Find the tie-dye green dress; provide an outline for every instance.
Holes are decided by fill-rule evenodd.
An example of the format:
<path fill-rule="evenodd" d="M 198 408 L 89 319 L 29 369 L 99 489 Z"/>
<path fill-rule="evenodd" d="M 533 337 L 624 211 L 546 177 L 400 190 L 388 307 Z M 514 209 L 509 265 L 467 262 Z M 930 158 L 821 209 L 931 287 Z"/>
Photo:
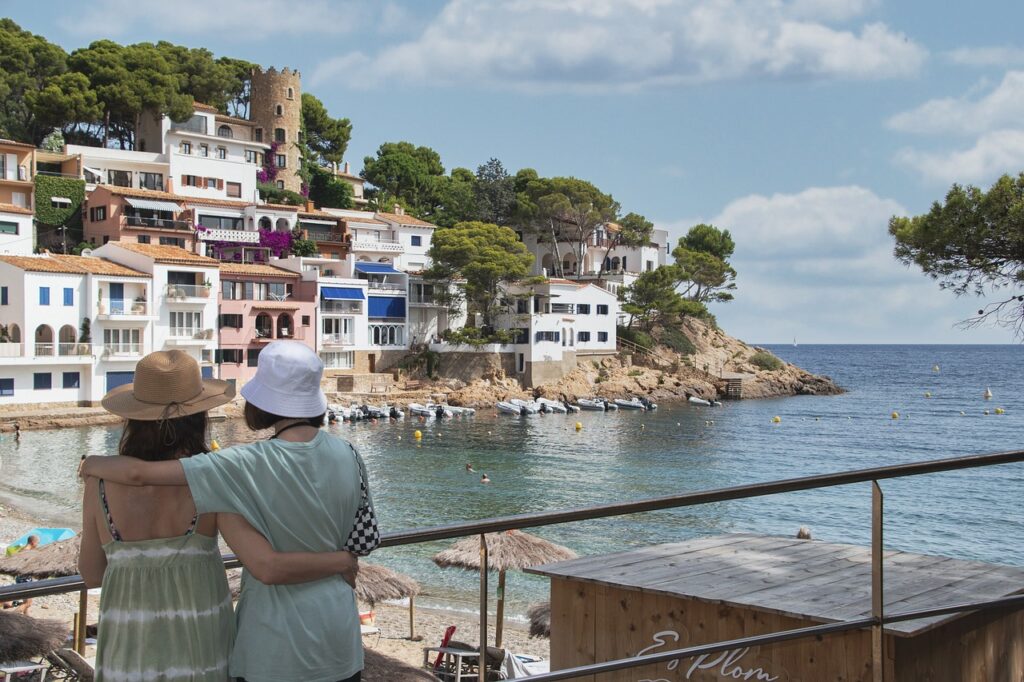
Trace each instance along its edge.
<path fill-rule="evenodd" d="M 162 682 L 183 681 L 222 682 L 228 679 L 228 662 L 234 637 L 234 615 L 224 570 L 216 539 L 195 533 L 196 517 L 184 536 L 140 541 L 123 541 L 113 522 L 101 480 L 100 497 L 113 541 L 102 546 L 108 561 L 102 584 L 95 678 L 97 682 Z"/>

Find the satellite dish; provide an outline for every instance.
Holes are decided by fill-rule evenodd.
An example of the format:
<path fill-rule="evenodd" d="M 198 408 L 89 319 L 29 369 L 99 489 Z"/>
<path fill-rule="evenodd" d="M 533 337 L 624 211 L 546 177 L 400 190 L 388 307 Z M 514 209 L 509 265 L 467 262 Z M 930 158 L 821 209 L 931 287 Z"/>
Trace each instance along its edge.
<path fill-rule="evenodd" d="M 87 249 L 83 249 L 80 253 L 81 256 L 92 256 L 93 252 L 91 248 L 85 248 Z"/>

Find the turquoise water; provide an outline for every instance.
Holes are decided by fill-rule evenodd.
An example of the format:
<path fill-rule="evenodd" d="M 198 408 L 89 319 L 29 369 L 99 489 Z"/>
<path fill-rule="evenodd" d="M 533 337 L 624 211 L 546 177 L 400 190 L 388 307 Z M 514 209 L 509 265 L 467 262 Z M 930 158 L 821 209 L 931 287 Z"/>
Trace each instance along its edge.
<path fill-rule="evenodd" d="M 727 403 L 721 409 L 666 405 L 655 413 L 624 412 L 518 418 L 483 410 L 474 418 L 443 422 L 363 423 L 331 427 L 359 446 L 366 460 L 383 530 L 388 531 L 503 515 L 577 507 L 812 474 L 958 455 L 1017 449 L 1024 446 L 1024 400 L 1019 391 L 1024 347 L 1015 346 L 829 346 L 771 347 L 778 355 L 812 371 L 828 374 L 849 391 L 842 396 L 793 398 Z M 1017 509 L 1024 486 L 1024 464 L 884 482 L 887 544 L 901 549 L 1024 566 L 1024 523 Z M 535 532 L 586 555 L 716 533 L 746 531 L 789 536 L 805 524 L 818 539 L 866 544 L 870 536 L 870 486 L 855 485 L 539 529 Z M 19 446 L 8 438 L 0 442 L 0 492 L 17 495 L 50 512 L 75 514 L 80 492 L 74 473 L 80 453 L 112 452 L 116 446 L 117 429 L 92 428 L 25 433 Z M 373 559 L 420 579 L 427 596 L 424 600 L 471 608 L 477 584 L 476 574 L 435 568 L 429 557 L 449 542 L 382 550 Z M 514 612 L 547 592 L 543 579 L 511 575 L 508 595 Z M 222 445 L 247 436 L 236 423 L 221 423 L 214 430 Z M 494 483 L 481 486 L 478 472 L 486 472 Z M 995 394 L 990 402 L 982 398 L 987 386 Z M 424 432 L 421 444 L 412 437 L 416 428 Z M 478 474 L 466 473 L 465 463 L 472 462 Z M 1005 415 L 983 414 L 1004 407 Z"/>

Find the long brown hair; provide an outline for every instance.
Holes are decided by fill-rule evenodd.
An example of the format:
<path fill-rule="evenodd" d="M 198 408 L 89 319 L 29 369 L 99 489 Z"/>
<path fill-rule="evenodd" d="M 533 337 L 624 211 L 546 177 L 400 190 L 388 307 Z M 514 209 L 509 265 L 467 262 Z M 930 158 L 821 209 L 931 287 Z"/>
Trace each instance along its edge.
<path fill-rule="evenodd" d="M 244 418 L 248 428 L 254 431 L 258 431 L 271 428 L 278 422 L 289 418 L 267 412 L 247 401 L 244 408 Z M 319 429 L 323 424 L 326 413 L 310 418 L 302 418 L 309 425 Z"/>
<path fill-rule="evenodd" d="M 123 456 L 128 456 L 150 461 L 161 461 L 177 459 L 209 451 L 206 439 L 208 424 L 207 412 L 200 412 L 182 417 L 160 420 L 126 420 L 119 444 L 118 453 Z"/>

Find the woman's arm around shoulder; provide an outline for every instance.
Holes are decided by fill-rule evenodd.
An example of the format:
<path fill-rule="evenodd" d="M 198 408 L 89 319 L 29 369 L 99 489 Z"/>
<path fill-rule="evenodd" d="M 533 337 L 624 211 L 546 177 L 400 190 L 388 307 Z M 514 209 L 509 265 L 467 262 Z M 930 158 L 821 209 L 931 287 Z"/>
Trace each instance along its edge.
<path fill-rule="evenodd" d="M 267 539 L 240 515 L 220 512 L 217 516 L 218 527 L 225 540 L 254 578 L 267 585 L 293 584 L 313 581 L 340 574 L 354 588 L 358 569 L 358 558 L 348 551 L 310 552 L 277 552 Z"/>
<path fill-rule="evenodd" d="M 96 478 L 90 477 L 85 480 L 85 489 L 83 503 L 82 531 L 78 564 L 78 569 L 87 587 L 91 588 L 101 586 L 107 563 L 100 538 L 98 528 L 101 519 L 105 521 L 99 501 L 99 493 L 98 482 Z"/>
<path fill-rule="evenodd" d="M 100 478 L 125 485 L 135 486 L 158 485 L 164 486 L 183 485 L 187 483 L 184 471 L 180 461 L 174 460 L 150 462 L 131 457 L 117 456 L 94 456 L 86 457 L 81 466 L 80 474 L 83 478 L 88 477 Z"/>

